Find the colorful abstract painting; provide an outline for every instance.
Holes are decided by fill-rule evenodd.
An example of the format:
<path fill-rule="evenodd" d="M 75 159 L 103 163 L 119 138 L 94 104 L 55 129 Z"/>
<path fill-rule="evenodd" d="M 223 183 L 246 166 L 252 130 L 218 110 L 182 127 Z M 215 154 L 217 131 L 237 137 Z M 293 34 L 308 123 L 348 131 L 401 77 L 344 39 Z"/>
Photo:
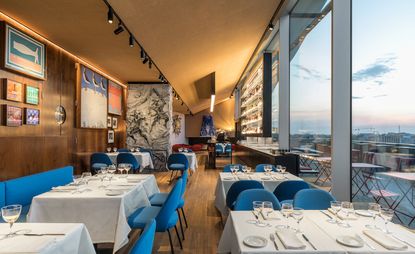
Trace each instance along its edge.
<path fill-rule="evenodd" d="M 5 105 L 5 122 L 6 126 L 21 126 L 22 124 L 22 108 L 8 105 Z"/>
<path fill-rule="evenodd" d="M 216 134 L 216 132 L 213 121 L 213 116 L 211 115 L 203 115 L 202 122 L 201 130 L 200 132 L 200 136 L 215 136 Z"/>
<path fill-rule="evenodd" d="M 5 44 L 5 58 L 4 67 L 37 78 L 41 79 L 45 79 L 45 44 L 42 43 L 30 37 L 22 32 L 7 24 L 5 24 L 6 39 Z"/>
<path fill-rule="evenodd" d="M 108 80 L 101 75 L 82 65 L 81 64 L 80 72 L 81 70 L 80 78 L 81 92 L 80 94 L 81 98 L 81 102 L 80 127 L 85 128 L 92 128 L 107 129 L 107 111 L 108 107 L 107 96 Z"/>
<path fill-rule="evenodd" d="M 123 90 L 121 86 L 109 80 L 108 87 L 109 87 L 108 92 L 108 104 L 109 102 L 108 109 L 108 113 L 110 114 L 121 115 L 122 113 L 122 94 Z"/>
<path fill-rule="evenodd" d="M 23 98 L 23 84 L 9 79 L 4 79 L 5 95 L 5 99 L 8 100 L 19 102 L 22 102 Z"/>
<path fill-rule="evenodd" d="M 34 87 L 26 85 L 26 100 L 25 100 L 27 104 L 39 105 L 39 89 L 38 87 Z"/>
<path fill-rule="evenodd" d="M 39 125 L 40 121 L 40 110 L 36 109 L 29 108 L 25 108 L 25 124 L 28 125 Z"/>

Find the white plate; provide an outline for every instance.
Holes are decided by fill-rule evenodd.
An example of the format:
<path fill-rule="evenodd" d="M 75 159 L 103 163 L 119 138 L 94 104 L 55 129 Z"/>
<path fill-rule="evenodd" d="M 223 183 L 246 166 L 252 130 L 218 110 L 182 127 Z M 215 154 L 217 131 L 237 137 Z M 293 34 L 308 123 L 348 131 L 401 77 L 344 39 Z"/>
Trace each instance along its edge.
<path fill-rule="evenodd" d="M 266 246 L 268 241 L 266 238 L 259 236 L 247 236 L 243 241 L 244 244 L 250 247 L 257 248 L 261 248 Z"/>
<path fill-rule="evenodd" d="M 123 192 L 119 190 L 109 190 L 104 193 L 108 196 L 117 196 L 123 194 Z"/>
<path fill-rule="evenodd" d="M 355 210 L 355 213 L 362 216 L 367 217 L 373 217 L 372 213 L 371 213 L 367 210 Z"/>
<path fill-rule="evenodd" d="M 341 244 L 349 247 L 358 248 L 363 247 L 364 245 L 363 241 L 360 240 L 362 239 L 359 239 L 353 236 L 343 235 L 341 235 L 336 238 L 336 241 Z"/>
<path fill-rule="evenodd" d="M 236 178 L 232 177 L 224 177 L 224 180 L 234 180 Z"/>

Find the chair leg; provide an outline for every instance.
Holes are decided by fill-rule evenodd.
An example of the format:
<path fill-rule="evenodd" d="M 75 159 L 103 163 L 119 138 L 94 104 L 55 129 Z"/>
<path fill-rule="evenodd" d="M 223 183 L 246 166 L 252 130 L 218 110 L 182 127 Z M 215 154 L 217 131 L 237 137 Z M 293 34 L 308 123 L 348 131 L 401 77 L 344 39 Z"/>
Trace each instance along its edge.
<path fill-rule="evenodd" d="M 183 207 L 179 208 L 181 209 L 185 223 L 187 229 L 188 227 L 188 225 L 186 217 L 184 212 L 184 208 Z"/>
<path fill-rule="evenodd" d="M 171 174 L 169 182 L 171 185 L 172 181 L 173 175 L 173 170 L 171 170 Z"/>
<path fill-rule="evenodd" d="M 174 249 L 172 241 L 171 234 L 169 229 L 167 229 L 168 234 L 169 238 L 170 247 L 171 249 L 171 253 L 174 254 Z"/>
<path fill-rule="evenodd" d="M 185 239 L 185 237 L 183 229 L 182 221 L 180 213 L 180 210 L 178 209 L 175 211 L 177 212 L 180 224 L 180 225 L 182 236 L 183 242 Z"/>
<path fill-rule="evenodd" d="M 183 249 L 182 242 L 178 232 L 177 226 L 176 225 L 174 226 L 177 237 L 179 241 L 180 247 L 182 249 Z"/>

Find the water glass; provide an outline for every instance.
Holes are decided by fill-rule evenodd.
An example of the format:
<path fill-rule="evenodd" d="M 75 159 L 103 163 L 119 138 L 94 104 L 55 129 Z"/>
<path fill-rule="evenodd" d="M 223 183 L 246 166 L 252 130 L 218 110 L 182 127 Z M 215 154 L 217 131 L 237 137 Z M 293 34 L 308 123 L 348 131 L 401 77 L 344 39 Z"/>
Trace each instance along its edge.
<path fill-rule="evenodd" d="M 252 170 L 252 168 L 251 167 L 247 167 L 246 171 L 247 171 L 248 174 L 250 174 Z"/>
<path fill-rule="evenodd" d="M 247 166 L 243 165 L 242 168 L 242 172 L 245 173 L 247 172 Z"/>
<path fill-rule="evenodd" d="M 281 172 L 282 170 L 281 171 L 282 166 L 281 165 L 277 165 L 276 168 L 277 172 Z"/>
<path fill-rule="evenodd" d="M 293 205 L 290 203 L 283 203 L 281 207 L 281 212 L 286 219 L 287 224 L 284 226 L 282 227 L 286 228 L 289 228 L 288 221 L 289 216 L 292 214 L 293 210 Z"/>
<path fill-rule="evenodd" d="M 341 202 L 337 201 L 332 201 L 330 202 L 331 208 L 334 211 L 335 215 L 335 219 L 329 219 L 328 221 L 331 223 L 338 223 L 338 213 L 341 209 Z"/>
<path fill-rule="evenodd" d="M 113 151 L 116 153 L 118 149 L 116 148 L 118 147 L 113 147 Z"/>
<path fill-rule="evenodd" d="M 106 149 L 109 154 L 111 151 L 111 147 L 107 147 Z"/>
<path fill-rule="evenodd" d="M 272 213 L 274 212 L 273 203 L 269 201 L 264 201 L 263 204 L 263 212 L 266 216 L 267 217 Z"/>
<path fill-rule="evenodd" d="M 85 184 L 88 184 L 89 181 L 92 176 L 91 172 L 83 172 L 81 176 L 82 179 Z"/>
<path fill-rule="evenodd" d="M 300 223 L 304 216 L 304 212 L 303 209 L 299 208 L 294 208 L 292 213 L 291 215 L 297 222 L 297 227 L 296 232 L 299 233 L 301 232 L 300 227 Z"/>
<path fill-rule="evenodd" d="M 392 221 L 394 214 L 394 210 L 387 208 L 382 208 L 380 212 L 381 217 L 384 219 L 385 224 L 385 228 L 384 232 L 388 234 L 390 234 L 393 232 L 389 231 L 389 230 L 387 226 L 390 221 Z"/>
<path fill-rule="evenodd" d="M 364 225 L 368 228 L 375 229 L 377 228 L 376 223 L 376 217 L 380 214 L 381 210 L 381 206 L 377 203 L 369 203 L 368 206 L 368 212 L 372 215 L 373 221 L 373 225 L 367 224 L 368 225 Z"/>
<path fill-rule="evenodd" d="M 263 208 L 263 202 L 261 201 L 253 201 L 253 207 L 254 213 L 255 213 L 257 218 L 256 220 L 256 224 L 259 224 L 260 222 L 259 220 L 260 214 Z"/>
<path fill-rule="evenodd" d="M 10 231 L 8 235 L 5 237 L 9 237 L 14 235 L 13 231 L 12 233 L 12 228 L 13 224 L 17 221 L 20 216 L 22 208 L 22 206 L 20 205 L 7 205 L 9 206 L 2 207 L 1 210 L 2 217 L 5 222 L 9 223 Z"/>

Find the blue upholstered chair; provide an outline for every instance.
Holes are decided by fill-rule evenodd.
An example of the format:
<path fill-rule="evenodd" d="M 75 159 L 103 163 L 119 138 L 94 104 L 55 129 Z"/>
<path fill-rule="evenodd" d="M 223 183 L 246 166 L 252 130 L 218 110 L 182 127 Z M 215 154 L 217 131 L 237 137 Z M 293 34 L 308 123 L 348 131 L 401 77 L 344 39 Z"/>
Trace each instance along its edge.
<path fill-rule="evenodd" d="M 106 167 L 113 164 L 113 163 L 107 154 L 103 153 L 93 153 L 90 158 L 91 172 L 94 174 L 98 172 L 102 167 Z"/>
<path fill-rule="evenodd" d="M 272 202 L 274 210 L 280 210 L 281 208 L 280 202 L 278 200 L 274 195 L 274 194 L 264 189 L 248 189 L 250 190 L 245 190 L 240 193 L 237 198 L 235 202 L 234 209 L 236 211 L 249 211 L 253 210 L 253 201 L 268 201 Z"/>
<path fill-rule="evenodd" d="M 156 223 L 155 219 L 151 219 L 147 224 L 139 238 L 131 249 L 130 254 L 151 254 L 153 246 L 156 228 Z"/>
<path fill-rule="evenodd" d="M 181 230 L 182 234 L 183 240 L 185 239 L 184 233 L 180 211 L 181 209 L 182 215 L 187 229 L 188 225 L 186 217 L 184 211 L 184 207 L 185 201 L 184 196 L 186 189 L 187 182 L 188 176 L 188 172 L 184 170 L 182 177 L 181 176 L 182 181 L 183 185 L 182 183 L 181 195 L 177 209 L 177 213 L 178 213 Z M 169 194 L 170 193 L 157 193 L 152 195 L 149 199 L 152 206 L 162 206 L 165 202 Z"/>
<path fill-rule="evenodd" d="M 242 171 L 242 165 L 240 164 L 228 164 L 224 166 L 223 172 L 231 172 L 230 168 L 232 167 L 230 166 L 237 166 L 239 167 L 239 171 Z"/>
<path fill-rule="evenodd" d="M 117 150 L 119 153 L 130 152 L 128 148 L 121 148 Z"/>
<path fill-rule="evenodd" d="M 5 201 L 5 195 L 6 197 L 5 190 L 5 186 L 4 182 L 0 182 L 0 208 L 5 206 L 6 202 Z M 0 223 L 3 222 L 4 222 L 1 216 L 0 217 Z"/>
<path fill-rule="evenodd" d="M 215 145 L 215 151 L 217 155 L 223 154 L 224 153 L 224 149 L 222 145 L 223 144 L 218 143 L 216 144 Z"/>
<path fill-rule="evenodd" d="M 133 172 L 136 173 L 139 171 L 140 167 L 140 165 L 135 157 L 132 153 L 128 152 L 122 152 L 117 155 L 117 165 L 120 164 L 130 164 L 132 167 Z"/>
<path fill-rule="evenodd" d="M 230 154 L 232 151 L 232 144 L 231 143 L 227 143 L 225 146 L 224 153 Z"/>
<path fill-rule="evenodd" d="M 264 167 L 268 165 L 271 166 L 272 166 L 272 171 L 275 172 L 277 171 L 274 165 L 270 164 L 258 164 L 255 169 L 256 172 L 265 172 L 265 171 Z"/>
<path fill-rule="evenodd" d="M 280 183 L 275 189 L 273 193 L 281 203 L 292 203 L 294 198 L 294 197 L 298 191 L 305 189 L 309 189 L 310 187 L 308 183 L 304 181 L 300 180 L 288 180 Z"/>
<path fill-rule="evenodd" d="M 180 153 L 174 153 L 169 156 L 167 162 L 167 167 L 171 172 L 170 183 L 172 182 L 173 174 L 173 172 L 176 172 L 181 171 L 181 172 L 185 171 L 189 168 L 189 164 L 187 158 L 184 154 Z"/>
<path fill-rule="evenodd" d="M 250 189 L 264 189 L 263 185 L 259 182 L 254 180 L 240 180 L 240 181 L 233 183 L 229 189 L 226 196 L 226 204 L 229 209 L 233 210 L 235 202 L 238 196 L 242 191 Z"/>
<path fill-rule="evenodd" d="M 181 247 L 182 248 L 181 238 L 180 237 L 176 226 L 178 219 L 177 209 L 180 198 L 182 185 L 183 183 L 182 179 L 178 179 L 178 180 L 173 188 L 170 192 L 164 203 L 161 207 L 156 206 L 152 206 L 142 207 L 138 209 L 129 216 L 128 219 L 129 226 L 134 229 L 141 229 L 145 228 L 146 224 L 153 219 L 157 220 L 156 221 L 156 232 L 168 232 L 170 245 L 172 254 L 174 252 L 170 230 L 174 227 Z"/>
<path fill-rule="evenodd" d="M 324 210 L 330 208 L 331 204 L 330 203 L 331 201 L 335 201 L 335 198 L 328 192 L 323 190 L 317 189 L 303 189 L 305 190 L 301 190 L 294 196 L 293 206 L 307 210 Z"/>

